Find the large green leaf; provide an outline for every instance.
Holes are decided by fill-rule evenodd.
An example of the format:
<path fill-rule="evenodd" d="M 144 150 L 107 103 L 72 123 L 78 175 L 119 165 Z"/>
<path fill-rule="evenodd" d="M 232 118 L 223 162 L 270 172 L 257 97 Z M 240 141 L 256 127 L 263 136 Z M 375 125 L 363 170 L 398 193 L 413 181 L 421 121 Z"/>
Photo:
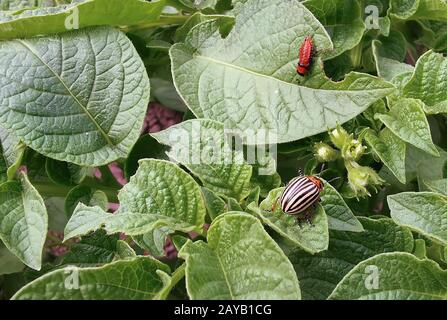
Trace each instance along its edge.
<path fill-rule="evenodd" d="M 248 195 L 250 191 L 250 180 L 252 172 L 252 167 L 245 162 L 242 150 L 233 151 L 231 137 L 227 136 L 224 127 L 221 123 L 211 120 L 201 120 L 196 119 L 186 121 L 157 133 L 151 135 L 162 144 L 172 146 L 168 156 L 184 165 L 201 180 L 204 186 L 218 194 L 228 197 L 234 198 L 240 201 Z"/>
<path fill-rule="evenodd" d="M 123 260 L 115 262 L 99 267 L 81 268 L 70 266 L 50 272 L 35 280 L 28 284 L 17 292 L 12 299 L 19 300 L 41 299 L 50 300 L 69 300 L 124 300 L 138 300 L 155 299 L 160 298 L 160 294 L 164 291 L 165 287 L 169 285 L 170 277 L 166 274 L 170 272 L 169 267 L 158 261 L 149 257 L 138 257 L 131 260 Z"/>
<path fill-rule="evenodd" d="M 202 228 L 206 211 L 200 188 L 193 178 L 174 164 L 163 160 L 147 159 L 139 161 L 140 166 L 137 172 L 117 195 L 121 206 L 116 214 L 110 214 L 98 207 L 88 207 L 80 203 L 75 210 L 65 229 L 65 239 L 86 234 L 105 225 L 105 230 L 109 233 L 123 232 L 129 235 L 142 235 L 161 227 L 168 227 L 173 230 L 202 232 Z"/>
<path fill-rule="evenodd" d="M 163 247 L 166 236 L 174 231 L 171 229 L 187 232 L 194 231 L 201 232 L 200 228 L 187 221 L 185 222 L 178 218 L 157 214 L 147 214 L 126 212 L 118 214 L 110 214 L 98 207 L 88 207 L 81 203 L 76 208 L 72 216 L 68 222 L 64 231 L 64 241 L 71 238 L 85 235 L 102 227 L 106 230 L 108 234 L 113 234 L 119 232 L 123 232 L 131 236 L 135 236 L 135 241 L 141 246 L 151 251 L 152 254 L 159 255 Z"/>
<path fill-rule="evenodd" d="M 74 0 L 71 4 L 54 7 L 44 8 L 36 8 L 33 10 L 26 10 L 22 13 L 10 12 L 0 12 L 0 39 L 8 39 L 28 37 L 39 35 L 53 34 L 66 31 L 72 29 L 77 29 L 86 27 L 103 25 L 122 26 L 130 25 L 157 20 L 164 7 L 166 1 L 162 0 L 149 2 L 140 0 L 127 0 L 124 2 L 121 0 Z"/>
<path fill-rule="evenodd" d="M 415 300 L 430 299 L 441 300 L 447 298 L 447 271 L 443 271 L 434 261 L 426 259 L 421 260 L 408 253 L 385 253 L 377 255 L 360 263 L 346 275 L 343 279 L 337 286 L 329 298 L 332 299 L 345 299 L 349 300 L 353 299 L 370 300 Z"/>
<path fill-rule="evenodd" d="M 447 73 L 447 59 L 442 56 L 444 55 L 429 51 L 420 57 L 417 62 L 415 70 L 412 77 L 403 89 L 404 95 L 413 98 L 422 100 L 425 104 L 424 108 L 427 113 L 435 114 L 438 113 L 447 113 L 447 92 L 446 94 L 447 81 L 446 77 Z"/>
<path fill-rule="evenodd" d="M 444 245 L 447 245 L 447 200 L 445 196 L 436 193 L 428 192 L 406 192 L 388 196 L 387 200 L 391 211 L 391 216 L 397 224 L 408 227 L 417 232 L 434 239 Z"/>
<path fill-rule="evenodd" d="M 222 39 L 219 30 L 219 25 L 216 20 L 206 21 L 193 28 L 189 33 L 184 43 L 177 43 L 171 47 L 170 54 L 172 62 L 174 83 L 177 89 L 189 107 L 198 118 L 210 118 L 223 122 L 227 128 L 240 129 L 248 144 L 258 144 L 288 142 L 316 134 L 354 117 L 366 109 L 371 103 L 393 91 L 394 87 L 372 76 L 356 73 L 349 74 L 343 82 L 335 83 L 320 75 L 317 81 L 313 80 L 310 88 L 298 84 L 295 68 L 298 57 L 298 50 L 305 36 L 313 36 L 316 48 L 320 56 L 327 54 L 332 48 L 331 42 L 324 28 L 302 4 L 295 0 L 285 2 L 281 0 L 248 0 L 237 2 L 232 12 L 235 16 L 235 25 L 227 37 Z"/>
<path fill-rule="evenodd" d="M 71 162 L 82 165 L 99 165 L 108 163 L 120 157 L 125 157 L 138 138 L 149 99 L 149 81 L 143 64 L 129 39 L 122 33 L 110 27 L 99 27 L 75 31 L 49 37 L 0 42 L 0 124 L 12 131 L 28 145 L 39 152 L 54 159 Z"/>
<path fill-rule="evenodd" d="M 328 224 L 328 219 L 322 205 L 317 205 L 311 221 L 312 225 L 309 225 L 305 220 L 300 224 L 295 216 L 288 215 L 282 211 L 281 207 L 277 201 L 284 189 L 284 187 L 272 190 L 264 201 L 262 201 L 259 208 L 250 204 L 249 209 L 261 218 L 262 222 L 269 226 L 280 235 L 306 251 L 313 254 L 327 249 L 329 241 Z M 275 211 L 272 212 L 275 203 Z"/>
<path fill-rule="evenodd" d="M 338 192 L 330 183 L 324 181 L 324 187 L 320 195 L 321 199 L 321 203 L 327 216 L 329 229 L 344 231 L 359 232 L 363 231 L 362 225 L 355 216 L 344 200 L 342 196 Z"/>
<path fill-rule="evenodd" d="M 354 47 L 359 43 L 365 30 L 365 25 L 362 16 L 362 8 L 357 0 L 308 0 L 303 3 L 324 26 L 330 36 L 334 46 L 334 50 L 327 54 L 326 58 L 333 58 Z"/>
<path fill-rule="evenodd" d="M 186 243 L 179 252 L 179 256 L 186 260 L 186 285 L 190 299 L 300 299 L 300 290 L 298 280 L 290 262 L 278 246 L 270 237 L 256 218 L 244 213 L 231 212 L 220 216 L 214 220 L 208 232 L 208 243 L 201 241 Z"/>
<path fill-rule="evenodd" d="M 406 183 L 405 156 L 406 158 L 406 146 L 405 142 L 395 135 L 392 131 L 387 128 L 385 128 L 377 135 L 373 130 L 368 130 L 365 135 L 365 139 L 374 152 L 380 159 L 391 171 L 401 183 Z"/>
<path fill-rule="evenodd" d="M 161 216 L 161 218 L 171 219 L 174 223 L 172 227 L 176 230 L 182 230 L 177 228 L 175 224 L 185 225 L 184 232 L 194 231 L 201 232 L 206 212 L 204 201 L 199 186 L 191 176 L 174 164 L 163 160 L 146 159 L 139 161 L 139 168 L 135 174 L 119 193 L 118 197 L 120 204 L 119 213 L 131 212 L 146 215 L 152 214 Z"/>
<path fill-rule="evenodd" d="M 8 249 L 18 257 L 24 263 L 33 269 L 40 270 L 42 258 L 42 252 L 47 232 L 48 220 L 47 213 L 43 199 L 31 184 L 26 176 L 23 172 L 19 177 L 20 181 L 11 181 L 0 185 L 0 238 Z"/>
<path fill-rule="evenodd" d="M 330 240 L 328 250 L 314 255 L 309 254 L 298 248 L 291 247 L 291 246 L 283 243 L 282 247 L 294 266 L 298 276 L 303 295 L 303 299 L 326 299 L 344 276 L 357 264 L 362 261 L 379 253 L 397 251 L 412 252 L 413 248 L 413 238 L 410 231 L 393 223 L 391 219 L 381 219 L 375 220 L 363 217 L 359 217 L 365 231 L 360 233 L 355 233 L 343 231 L 330 231 Z"/>
<path fill-rule="evenodd" d="M 433 143 L 431 136 L 430 128 L 425 114 L 423 108 L 423 103 L 415 99 L 400 99 L 392 106 L 390 112 L 386 114 L 377 114 L 376 118 L 380 119 L 393 133 L 404 141 L 434 156 L 439 156 L 439 153 L 436 147 Z"/>

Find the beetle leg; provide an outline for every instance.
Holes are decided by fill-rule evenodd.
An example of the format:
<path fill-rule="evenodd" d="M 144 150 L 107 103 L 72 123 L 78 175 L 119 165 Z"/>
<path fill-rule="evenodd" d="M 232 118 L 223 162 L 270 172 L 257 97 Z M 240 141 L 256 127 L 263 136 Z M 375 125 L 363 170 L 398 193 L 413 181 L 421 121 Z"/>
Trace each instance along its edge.
<path fill-rule="evenodd" d="M 298 216 L 295 217 L 297 218 L 295 218 L 298 225 L 301 230 L 302 228 L 302 224 L 303 218 Z"/>
<path fill-rule="evenodd" d="M 310 227 L 314 227 L 316 226 L 312 223 L 313 213 L 314 211 L 310 208 L 306 210 L 302 219 L 305 220 L 306 220 Z"/>
<path fill-rule="evenodd" d="M 315 227 L 316 226 L 312 223 L 312 219 L 311 218 L 313 217 L 310 217 L 306 218 L 306 219 L 308 223 L 311 228 Z"/>

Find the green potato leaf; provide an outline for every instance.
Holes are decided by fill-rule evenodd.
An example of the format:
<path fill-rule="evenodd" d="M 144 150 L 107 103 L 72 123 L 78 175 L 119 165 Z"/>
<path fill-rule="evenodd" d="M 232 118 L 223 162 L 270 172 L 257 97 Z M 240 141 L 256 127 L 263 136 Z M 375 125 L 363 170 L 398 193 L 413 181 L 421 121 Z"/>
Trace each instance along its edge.
<path fill-rule="evenodd" d="M 294 266 L 297 273 L 302 291 L 303 299 L 327 299 L 338 283 L 346 274 L 360 262 L 379 253 L 398 251 L 407 252 L 412 252 L 413 248 L 413 238 L 410 231 L 402 227 L 396 225 L 392 220 L 387 218 L 375 220 L 363 217 L 359 218 L 363 226 L 365 232 L 357 233 L 331 230 L 328 250 L 314 255 L 309 254 L 298 248 L 285 244 L 280 244 Z"/>
<path fill-rule="evenodd" d="M 69 4 L 53 7 L 31 8 L 22 12 L 0 12 L 0 39 L 10 39 L 36 36 L 46 34 L 53 34 L 63 32 L 72 29 L 77 29 L 92 26 L 108 25 L 115 26 L 124 26 L 157 20 L 164 7 L 166 1 L 162 0 L 149 2 L 140 0 L 126 0 L 125 3 L 121 0 L 76 0 Z"/>
<path fill-rule="evenodd" d="M 262 222 L 271 228 L 280 235 L 311 254 L 326 250 L 329 242 L 328 221 L 325 211 L 321 205 L 317 205 L 311 221 L 312 225 L 305 221 L 298 223 L 296 216 L 292 216 L 287 214 L 282 211 L 281 206 L 277 202 L 285 187 L 281 187 L 271 191 L 266 199 L 262 201 L 259 208 L 249 204 L 249 210 L 261 218 Z M 274 211 L 271 210 L 275 207 Z"/>
<path fill-rule="evenodd" d="M 442 300 L 447 298 L 447 271 L 443 271 L 434 261 L 426 259 L 421 260 L 408 253 L 393 252 L 380 254 L 366 260 L 360 263 L 346 275 L 331 294 L 330 299 L 348 299 L 371 300 L 423 300 L 427 299 Z"/>
<path fill-rule="evenodd" d="M 335 230 L 356 232 L 360 232 L 364 231 L 362 225 L 353 213 L 337 190 L 330 184 L 322 179 L 324 182 L 324 187 L 320 195 L 321 199 L 321 204 L 327 216 L 329 229 Z"/>
<path fill-rule="evenodd" d="M 191 172 L 199 178 L 205 187 L 222 196 L 234 198 L 239 201 L 245 198 L 250 192 L 250 180 L 252 173 L 252 167 L 246 163 L 242 150 L 233 151 L 231 141 L 227 136 L 223 124 L 212 120 L 195 119 L 186 121 L 159 132 L 151 134 L 158 141 L 163 144 L 168 145 L 172 148 L 168 154 L 171 158 L 187 167 Z"/>
<path fill-rule="evenodd" d="M 234 300 L 257 299 L 300 299 L 300 290 L 298 280 L 290 262 L 275 242 L 270 237 L 256 218 L 244 213 L 232 212 L 220 216 L 214 220 L 208 232 L 208 242 L 198 241 L 194 243 L 190 241 L 185 244 L 179 252 L 179 256 L 186 260 L 186 286 L 190 299 L 228 299 Z"/>
<path fill-rule="evenodd" d="M 447 92 L 446 94 L 447 80 L 445 75 L 447 72 L 447 59 L 441 54 L 430 51 L 421 56 L 417 62 L 414 72 L 410 80 L 408 81 L 403 89 L 403 94 L 408 97 L 422 100 L 424 103 L 423 107 L 427 114 L 447 113 Z"/>
<path fill-rule="evenodd" d="M 218 21 L 214 20 L 202 22 L 190 31 L 184 43 L 174 44 L 170 50 L 174 83 L 179 93 L 196 117 L 214 119 L 224 123 L 226 128 L 237 129 L 243 133 L 247 144 L 281 143 L 296 140 L 322 132 L 337 124 L 346 122 L 365 110 L 370 104 L 395 90 L 392 85 L 374 77 L 358 73 L 350 73 L 344 81 L 336 83 L 320 76 L 317 84 L 313 80 L 312 89 L 298 84 L 296 71 L 297 55 L 300 46 L 306 36 L 313 36 L 316 49 L 320 56 L 327 55 L 332 49 L 332 44 L 324 28 L 302 4 L 295 0 L 285 2 L 281 0 L 250 0 L 237 2 L 232 12 L 235 16 L 235 25 L 226 38 L 221 38 Z"/>
<path fill-rule="evenodd" d="M 7 248 L 13 253 L 25 264 L 33 269 L 40 270 L 42 261 L 42 252 L 46 236 L 48 224 L 48 220 L 47 211 L 43 199 L 29 181 L 25 173 L 19 174 L 19 181 L 11 181 L 0 185 L 0 238 Z"/>
<path fill-rule="evenodd" d="M 428 192 L 406 192 L 387 196 L 388 204 L 390 208 L 392 219 L 398 224 L 407 227 L 444 245 L 447 245 L 447 200 L 445 196 L 436 193 Z"/>
<path fill-rule="evenodd" d="M 414 99 L 400 99 L 392 106 L 390 112 L 386 114 L 377 114 L 376 118 L 380 119 L 390 130 L 391 132 L 404 141 L 434 156 L 439 156 L 439 153 L 432 140 L 429 124 L 423 109 L 423 104 L 421 101 Z"/>
<path fill-rule="evenodd" d="M 81 203 L 76 208 L 65 229 L 65 240 L 77 236 L 81 236 L 98 229 L 104 225 L 106 230 L 109 234 L 119 232 L 134 236 L 143 235 L 161 227 L 167 227 L 171 229 L 186 232 L 195 231 L 201 233 L 206 212 L 205 206 L 200 188 L 193 178 L 174 164 L 163 160 L 145 159 L 139 162 L 140 166 L 137 172 L 117 195 L 121 206 L 116 214 L 110 214 L 98 207 L 88 207 Z"/>
<path fill-rule="evenodd" d="M 406 143 L 398 137 L 389 129 L 385 128 L 377 135 L 373 130 L 368 130 L 365 134 L 365 139 L 372 150 L 390 170 L 401 183 L 406 183 L 406 168 L 405 164 L 406 152 Z"/>
<path fill-rule="evenodd" d="M 33 300 L 35 299 L 62 300 L 137 300 L 158 299 L 169 284 L 171 278 L 166 274 L 170 272 L 169 267 L 155 259 L 148 257 L 137 257 L 131 260 L 122 260 L 105 265 L 101 267 L 94 267 L 82 268 L 70 266 L 50 272 L 31 282 L 22 288 L 14 295 L 12 299 L 17 300 Z"/>
<path fill-rule="evenodd" d="M 138 138 L 149 99 L 149 81 L 142 62 L 129 39 L 122 33 L 110 27 L 98 27 L 74 31 L 47 37 L 0 42 L 0 124 L 15 134 L 27 145 L 46 156 L 59 160 L 89 166 L 106 164 L 120 157 L 125 157 Z M 38 80 L 31 75 L 38 75 Z"/>

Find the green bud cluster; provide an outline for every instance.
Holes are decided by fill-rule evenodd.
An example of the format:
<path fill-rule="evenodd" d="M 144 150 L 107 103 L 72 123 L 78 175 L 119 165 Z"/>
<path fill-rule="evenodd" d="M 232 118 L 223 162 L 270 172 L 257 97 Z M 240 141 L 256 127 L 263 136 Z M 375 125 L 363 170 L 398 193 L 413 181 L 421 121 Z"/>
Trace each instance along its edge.
<path fill-rule="evenodd" d="M 361 138 L 355 138 L 353 134 L 349 134 L 345 129 L 338 125 L 337 127 L 329 132 L 329 138 L 335 148 L 324 142 L 319 142 L 314 144 L 314 154 L 316 159 L 320 162 L 330 162 L 342 159 L 347 170 L 348 181 L 348 185 L 356 198 L 360 197 L 371 196 L 367 188 L 370 187 L 376 191 L 383 184 L 384 180 L 380 178 L 378 174 L 371 168 L 366 166 L 361 166 L 358 162 L 364 154 L 367 148 L 367 147 L 362 144 Z"/>

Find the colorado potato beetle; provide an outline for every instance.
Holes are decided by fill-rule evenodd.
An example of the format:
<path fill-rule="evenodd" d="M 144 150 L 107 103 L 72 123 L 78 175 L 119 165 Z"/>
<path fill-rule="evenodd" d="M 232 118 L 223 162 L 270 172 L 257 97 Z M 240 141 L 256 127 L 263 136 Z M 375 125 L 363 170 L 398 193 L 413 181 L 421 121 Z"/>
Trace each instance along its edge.
<path fill-rule="evenodd" d="M 297 73 L 302 76 L 305 76 L 309 69 L 312 63 L 314 52 L 314 46 L 312 37 L 308 36 L 306 36 L 299 50 L 299 60 L 298 64 L 296 68 Z"/>
<path fill-rule="evenodd" d="M 317 203 L 320 199 L 320 194 L 324 186 L 323 182 L 317 176 L 306 176 L 300 175 L 300 176 L 293 178 L 286 186 L 280 197 L 275 202 L 271 210 L 274 212 L 278 201 L 282 209 L 282 211 L 290 215 L 297 215 L 304 212 L 304 216 L 297 219 L 299 223 L 304 219 L 308 221 L 311 224 L 312 211 L 311 206 Z"/>

